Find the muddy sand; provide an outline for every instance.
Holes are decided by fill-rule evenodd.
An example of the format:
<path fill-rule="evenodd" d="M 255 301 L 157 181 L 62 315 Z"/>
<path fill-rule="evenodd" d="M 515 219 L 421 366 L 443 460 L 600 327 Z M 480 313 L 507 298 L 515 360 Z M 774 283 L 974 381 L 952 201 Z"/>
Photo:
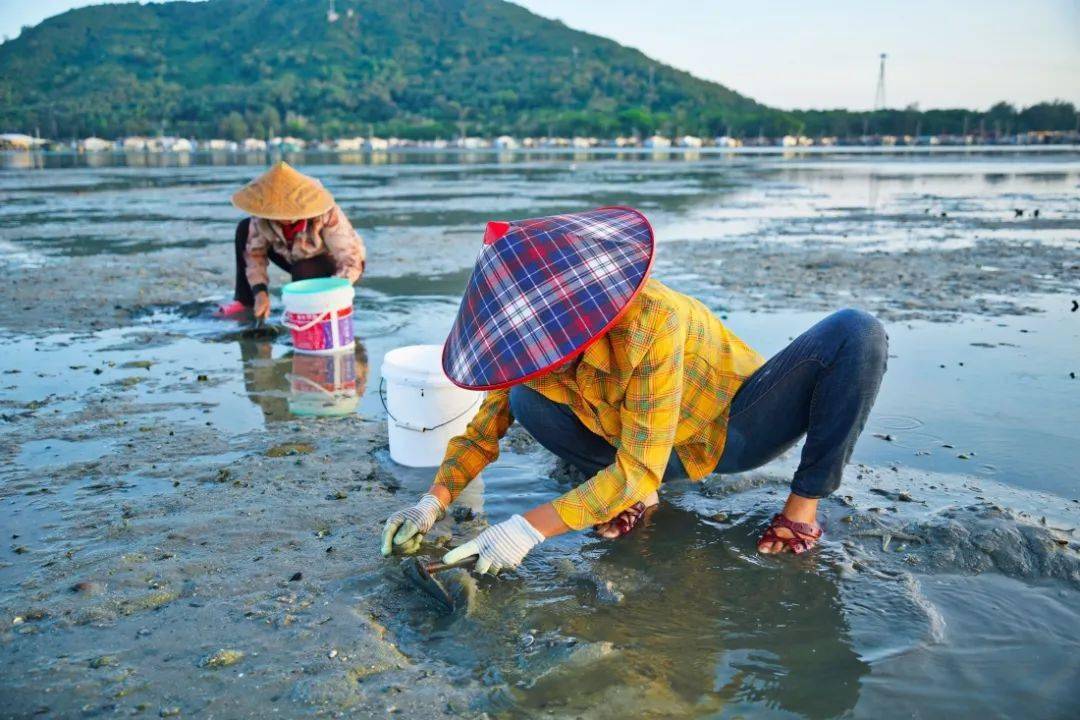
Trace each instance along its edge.
<path fill-rule="evenodd" d="M 63 170 L 1 175 L 0 243 L 6 247 L 0 370 L 0 445 L 10 460 L 0 471 L 0 717 L 448 717 L 1009 716 L 1068 717 L 1080 678 L 1080 503 L 1075 484 L 1079 258 L 1078 165 L 915 168 L 891 161 L 872 167 L 817 161 L 789 166 L 633 163 L 413 168 L 323 168 L 369 242 L 372 271 L 358 291 L 358 411 L 344 418 L 299 418 L 290 413 L 289 374 L 297 368 L 287 339 L 209 317 L 231 280 L 229 213 L 219 194 L 247 168 Z M 454 584 L 471 597 L 468 610 L 448 617 L 403 582 L 396 562 L 379 557 L 376 537 L 385 517 L 425 489 L 432 471 L 399 469 L 388 458 L 377 365 L 392 346 L 442 339 L 472 258 L 470 227 L 499 207 L 502 199 L 466 200 L 470 187 L 495 180 L 529 192 L 507 205 L 601 204 L 624 188 L 651 216 L 662 239 L 657 276 L 700 297 L 768 354 L 832 308 L 855 305 L 877 313 L 888 325 L 893 347 L 885 389 L 840 491 L 823 505 L 828 539 L 812 558 L 760 558 L 753 540 L 782 499 L 797 453 L 756 472 L 667 487 L 649 527 L 616 544 L 572 535 L 542 545 L 518 572 L 498 581 L 458 576 Z M 581 480 L 515 429 L 502 458 L 429 538 L 428 556 Z M 135 206 L 118 239 L 103 219 L 78 215 L 89 194 L 103 207 Z M 1041 223 L 1007 217 L 1016 203 L 1043 206 Z M 867 207 L 864 174 L 884 193 Z M 402 216 L 416 201 L 439 217 Z M 170 228 L 168 238 L 155 238 L 146 218 Z M 1037 661 L 1040 672 L 1014 672 Z"/>

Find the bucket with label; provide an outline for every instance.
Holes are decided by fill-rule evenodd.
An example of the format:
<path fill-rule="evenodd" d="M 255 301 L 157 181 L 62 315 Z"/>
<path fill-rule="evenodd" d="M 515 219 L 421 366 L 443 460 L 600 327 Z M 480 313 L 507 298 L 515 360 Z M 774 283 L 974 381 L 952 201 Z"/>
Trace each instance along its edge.
<path fill-rule="evenodd" d="M 344 278 L 317 278 L 292 282 L 283 287 L 282 294 L 284 305 L 283 325 L 291 331 L 294 349 L 299 353 L 325 354 L 354 349 L 353 309 L 354 291 L 350 282 Z"/>

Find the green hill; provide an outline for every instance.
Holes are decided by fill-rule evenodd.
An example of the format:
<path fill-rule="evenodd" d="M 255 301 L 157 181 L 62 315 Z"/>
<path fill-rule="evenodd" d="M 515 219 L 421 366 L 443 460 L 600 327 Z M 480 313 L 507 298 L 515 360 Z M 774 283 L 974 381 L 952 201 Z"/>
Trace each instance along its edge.
<path fill-rule="evenodd" d="M 338 0 L 336 22 L 328 22 L 326 0 L 212 0 L 200 3 L 94 5 L 55 16 L 0 46 L 0 130 L 39 131 L 50 137 L 155 133 L 238 137 L 286 132 L 312 137 L 374 132 L 418 138 L 470 134 L 591 134 L 607 136 L 635 131 L 710 134 L 729 131 L 774 134 L 798 127 L 791 115 L 767 108 L 724 87 L 664 65 L 616 42 L 572 29 L 502 0 Z"/>

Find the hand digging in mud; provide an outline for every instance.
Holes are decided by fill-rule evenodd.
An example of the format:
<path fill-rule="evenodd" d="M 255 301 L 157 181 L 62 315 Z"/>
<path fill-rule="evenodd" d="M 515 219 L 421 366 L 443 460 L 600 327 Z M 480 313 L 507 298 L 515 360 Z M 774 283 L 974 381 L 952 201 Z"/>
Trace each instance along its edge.
<path fill-rule="evenodd" d="M 834 492 L 874 402 L 887 364 L 887 336 L 880 322 L 865 312 L 848 308 L 825 317 L 766 362 L 701 303 L 648 277 L 655 245 L 651 225 L 636 209 L 622 207 L 488 225 L 481 253 L 442 354 L 443 371 L 457 386 L 489 393 L 463 435 L 451 439 L 429 494 L 444 508 L 499 454 L 499 441 L 516 421 L 540 444 L 589 479 L 551 502 L 497 524 L 443 558 L 447 563 L 477 554 L 479 570 L 495 572 L 517 565 L 536 544 L 562 532 L 592 528 L 600 538 L 615 539 L 632 531 L 658 502 L 657 491 L 666 480 L 745 472 L 770 462 L 805 436 L 801 459 L 786 504 L 763 531 L 757 547 L 761 553 L 806 552 L 822 537 L 816 518 L 818 500 Z M 600 267 L 616 268 L 634 292 L 613 291 Z M 410 537 L 388 541 L 389 523 L 384 536 L 384 553 L 396 545 L 409 550 Z M 537 298 L 536 285 L 560 289 Z"/>

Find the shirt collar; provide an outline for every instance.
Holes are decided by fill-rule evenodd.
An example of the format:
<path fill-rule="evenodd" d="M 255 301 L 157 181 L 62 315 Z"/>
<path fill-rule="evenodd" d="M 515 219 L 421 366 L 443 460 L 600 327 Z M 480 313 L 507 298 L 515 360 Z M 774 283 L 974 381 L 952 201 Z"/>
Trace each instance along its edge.
<path fill-rule="evenodd" d="M 595 340 L 585 351 L 582 356 L 582 360 L 603 373 L 611 373 L 611 350 L 610 341 L 606 333 L 603 336 Z"/>

